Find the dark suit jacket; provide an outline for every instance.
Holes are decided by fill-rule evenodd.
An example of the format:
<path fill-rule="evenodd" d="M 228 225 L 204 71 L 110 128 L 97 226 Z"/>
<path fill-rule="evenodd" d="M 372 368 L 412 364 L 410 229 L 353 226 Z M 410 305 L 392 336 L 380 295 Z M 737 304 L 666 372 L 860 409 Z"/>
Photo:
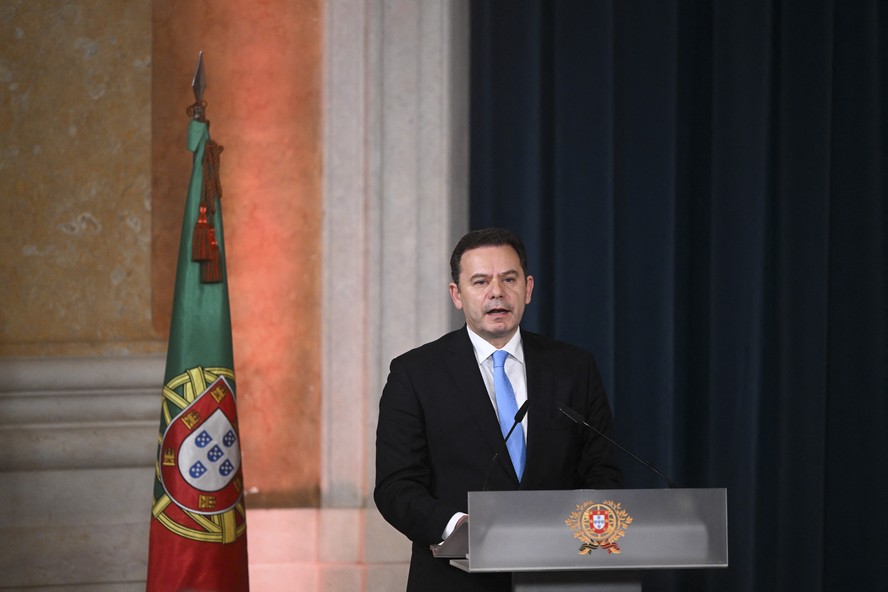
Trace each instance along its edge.
<path fill-rule="evenodd" d="M 432 556 L 428 546 L 440 541 L 442 532 L 454 512 L 467 512 L 467 492 L 481 490 L 493 456 L 503 448 L 503 438 L 465 327 L 393 359 L 382 395 L 377 429 L 375 502 L 385 519 L 414 542 L 407 591 L 428 592 L 438 591 L 510 590 L 510 575 L 469 575 Z M 610 436 L 612 417 L 597 365 L 590 352 L 522 330 L 529 405 L 527 416 L 527 454 L 524 477 L 519 484 L 507 452 L 503 450 L 489 472 L 488 490 L 603 489 L 622 487 L 622 475 L 612 460 L 612 447 L 605 439 L 576 424 L 557 410 L 560 402 L 582 414 L 588 422 Z"/>

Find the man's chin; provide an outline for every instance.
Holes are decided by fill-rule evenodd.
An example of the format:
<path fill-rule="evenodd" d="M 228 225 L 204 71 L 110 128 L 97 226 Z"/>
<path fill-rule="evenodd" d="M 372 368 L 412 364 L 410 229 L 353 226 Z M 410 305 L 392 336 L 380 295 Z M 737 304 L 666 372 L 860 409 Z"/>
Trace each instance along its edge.
<path fill-rule="evenodd" d="M 495 323 L 486 323 L 483 327 L 483 335 L 489 340 L 510 339 L 517 329 L 517 324 L 501 322 Z"/>

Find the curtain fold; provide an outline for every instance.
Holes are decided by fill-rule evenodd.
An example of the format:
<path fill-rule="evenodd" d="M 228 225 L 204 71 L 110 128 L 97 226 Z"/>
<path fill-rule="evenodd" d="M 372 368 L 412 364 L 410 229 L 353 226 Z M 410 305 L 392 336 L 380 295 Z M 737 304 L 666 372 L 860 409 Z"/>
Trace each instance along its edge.
<path fill-rule="evenodd" d="M 685 487 L 728 487 L 730 568 L 648 574 L 647 590 L 885 590 L 888 517 L 881 504 L 888 490 L 888 289 L 886 285 L 888 234 L 888 9 L 875 0 L 847 3 L 800 0 L 667 0 L 653 3 L 551 0 L 472 2 L 471 226 L 509 226 L 525 238 L 536 283 L 525 326 L 583 346 L 597 354 L 612 402 L 620 441 Z M 660 479 L 627 457 L 621 459 L 629 487 L 661 487 Z"/>

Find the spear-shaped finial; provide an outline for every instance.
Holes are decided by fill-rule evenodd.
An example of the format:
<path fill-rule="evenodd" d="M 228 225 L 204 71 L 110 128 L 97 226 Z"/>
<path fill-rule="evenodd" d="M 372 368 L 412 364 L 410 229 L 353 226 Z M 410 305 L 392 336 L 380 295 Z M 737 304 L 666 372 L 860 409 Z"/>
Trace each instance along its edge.
<path fill-rule="evenodd" d="M 200 102 L 203 98 L 204 92 L 206 88 L 206 80 L 203 65 L 202 54 L 202 50 L 200 50 L 198 56 L 198 60 L 192 84 L 195 99 Z"/>
<path fill-rule="evenodd" d="M 193 108 L 192 118 L 201 121 L 205 121 L 205 104 L 203 97 L 206 87 L 206 79 L 203 65 L 202 54 L 202 50 L 200 50 L 198 56 L 198 60 L 193 79 L 192 86 L 196 102 Z"/>

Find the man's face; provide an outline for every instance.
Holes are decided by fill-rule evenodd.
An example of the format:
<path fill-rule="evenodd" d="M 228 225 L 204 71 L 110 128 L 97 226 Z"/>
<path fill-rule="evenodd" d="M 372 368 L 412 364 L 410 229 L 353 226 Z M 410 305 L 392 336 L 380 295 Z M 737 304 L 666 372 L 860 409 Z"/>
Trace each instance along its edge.
<path fill-rule="evenodd" d="M 533 286 L 533 277 L 524 275 L 517 253 L 510 245 L 482 247 L 466 251 L 462 254 L 459 284 L 450 283 L 450 294 L 456 308 L 462 310 L 469 328 L 497 348 L 504 346 L 516 332 L 526 305 L 530 303 Z"/>

